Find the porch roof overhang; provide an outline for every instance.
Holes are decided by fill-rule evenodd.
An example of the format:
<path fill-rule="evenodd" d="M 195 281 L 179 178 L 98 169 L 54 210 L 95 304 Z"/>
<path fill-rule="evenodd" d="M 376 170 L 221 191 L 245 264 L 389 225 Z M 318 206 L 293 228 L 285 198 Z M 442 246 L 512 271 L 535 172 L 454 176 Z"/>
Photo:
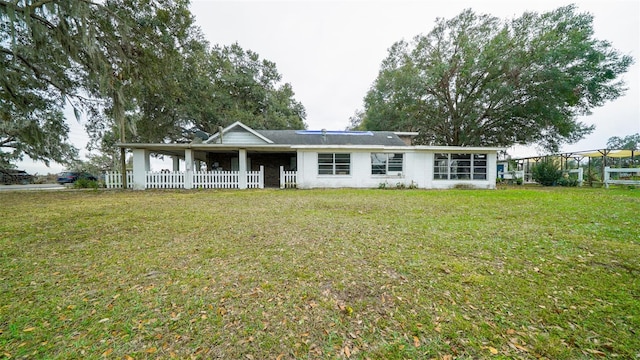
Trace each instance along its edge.
<path fill-rule="evenodd" d="M 190 149 L 194 151 L 209 152 L 224 152 L 244 150 L 251 151 L 274 152 L 294 152 L 298 150 L 318 150 L 322 151 L 330 150 L 334 151 L 341 150 L 347 150 L 364 151 L 368 150 L 385 151 L 404 151 L 447 152 L 494 152 L 505 151 L 507 148 L 499 147 L 476 147 L 454 146 L 399 146 L 377 145 L 293 145 L 271 144 L 215 144 L 193 143 L 172 143 L 168 144 L 150 143 L 117 143 L 116 146 L 129 149 L 144 149 L 156 153 L 167 155 L 180 156 L 184 156 L 184 151 Z"/>
<path fill-rule="evenodd" d="M 194 151 L 203 152 L 226 152 L 244 150 L 252 151 L 275 152 L 288 152 L 295 151 L 288 145 L 263 144 L 257 145 L 219 144 L 191 143 L 172 143 L 168 144 L 152 143 L 117 143 L 116 146 L 127 149 L 144 149 L 159 154 L 175 156 L 184 156 L 184 152 L 189 149 Z"/>

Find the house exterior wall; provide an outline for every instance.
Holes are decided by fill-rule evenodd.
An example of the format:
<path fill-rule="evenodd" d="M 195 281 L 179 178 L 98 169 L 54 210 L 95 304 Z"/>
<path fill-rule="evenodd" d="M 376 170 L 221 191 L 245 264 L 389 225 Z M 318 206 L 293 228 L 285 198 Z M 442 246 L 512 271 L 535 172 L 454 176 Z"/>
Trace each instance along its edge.
<path fill-rule="evenodd" d="M 406 187 L 413 186 L 418 188 L 445 189 L 453 188 L 457 186 L 467 186 L 477 188 L 494 189 L 496 185 L 496 163 L 497 155 L 495 151 L 469 151 L 459 150 L 450 153 L 479 154 L 487 154 L 487 174 L 485 180 L 448 180 L 434 179 L 434 155 L 445 151 L 418 150 L 410 148 L 404 151 L 396 149 L 392 150 L 356 150 L 352 149 L 346 150 L 298 150 L 298 173 L 297 184 L 298 188 L 340 188 L 344 187 L 357 188 L 377 188 L 383 184 L 387 187 L 397 187 L 400 183 Z M 318 153 L 350 153 L 350 173 L 346 175 L 318 175 Z M 378 175 L 371 172 L 371 153 L 381 153 L 403 153 L 403 170 L 401 174 Z"/>

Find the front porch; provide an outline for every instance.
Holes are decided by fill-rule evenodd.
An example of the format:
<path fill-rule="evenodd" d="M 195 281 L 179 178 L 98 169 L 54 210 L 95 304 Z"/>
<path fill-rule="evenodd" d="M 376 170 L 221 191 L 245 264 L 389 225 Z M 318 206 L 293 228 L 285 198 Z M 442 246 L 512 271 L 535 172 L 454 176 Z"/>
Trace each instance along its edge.
<path fill-rule="evenodd" d="M 191 189 L 195 188 L 212 189 L 240 189 L 274 187 L 295 187 L 296 152 L 286 148 L 271 146 L 257 150 L 253 149 L 249 150 L 234 145 L 210 144 L 158 144 L 139 148 L 131 146 L 133 157 L 133 170 L 127 173 L 127 188 L 140 190 L 147 189 Z M 153 153 L 171 157 L 173 161 L 173 170 L 151 171 L 150 157 Z M 122 175 L 118 172 L 110 172 L 105 174 L 105 184 L 107 188 L 122 188 Z"/>
<path fill-rule="evenodd" d="M 186 172 L 176 171 L 146 171 L 142 189 L 247 189 L 261 189 L 265 187 L 265 169 L 261 165 L 258 171 L 248 171 L 243 175 L 238 171 L 194 171 L 191 175 L 190 180 Z M 288 188 L 296 188 L 297 171 L 285 171 L 283 166 L 280 167 L 279 185 L 281 189 Z M 106 188 L 111 189 L 122 188 L 122 177 L 120 172 L 106 172 L 104 179 Z M 135 184 L 133 171 L 127 171 L 127 184 L 129 189 L 139 189 Z M 241 178 L 246 178 L 244 182 L 240 181 Z"/>

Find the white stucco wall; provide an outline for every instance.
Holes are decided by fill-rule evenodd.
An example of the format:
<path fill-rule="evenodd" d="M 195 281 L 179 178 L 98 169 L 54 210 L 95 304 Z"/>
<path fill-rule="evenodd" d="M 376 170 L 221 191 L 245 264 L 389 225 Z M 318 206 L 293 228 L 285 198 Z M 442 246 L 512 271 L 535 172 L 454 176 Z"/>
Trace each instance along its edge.
<path fill-rule="evenodd" d="M 138 190 L 144 190 L 146 187 L 146 172 L 150 170 L 150 151 L 143 149 L 133 149 L 133 189 Z"/>
<path fill-rule="evenodd" d="M 434 159 L 434 153 L 453 152 L 440 149 L 432 150 L 409 148 L 405 150 L 394 149 L 390 150 L 366 149 L 337 149 L 333 150 L 299 149 L 297 154 L 298 168 L 297 187 L 302 188 L 378 188 L 383 182 L 389 187 L 394 187 L 401 183 L 408 187 L 412 184 L 419 188 L 434 189 L 447 189 L 462 185 L 476 188 L 495 189 L 497 173 L 496 168 L 497 151 L 470 150 L 459 150 L 458 153 L 482 153 L 487 154 L 487 180 L 437 180 L 433 179 Z M 371 159 L 370 154 L 373 152 L 404 152 L 403 172 L 400 176 L 396 175 L 371 175 Z M 349 175 L 318 175 L 318 153 L 329 153 L 351 153 L 351 167 Z"/>

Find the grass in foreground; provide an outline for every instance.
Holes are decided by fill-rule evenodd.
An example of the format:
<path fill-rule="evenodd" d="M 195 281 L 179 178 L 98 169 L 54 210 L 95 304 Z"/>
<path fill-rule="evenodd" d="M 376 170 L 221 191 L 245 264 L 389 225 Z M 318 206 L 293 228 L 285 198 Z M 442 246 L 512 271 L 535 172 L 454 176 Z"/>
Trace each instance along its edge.
<path fill-rule="evenodd" d="M 247 359 L 330 358 L 547 358 L 640 357 L 640 191 L 567 188 L 483 191 L 384 191 L 380 190 L 124 192 L 90 191 L 2 193 L 0 201 L 0 356 L 15 358 L 243 358 Z"/>

